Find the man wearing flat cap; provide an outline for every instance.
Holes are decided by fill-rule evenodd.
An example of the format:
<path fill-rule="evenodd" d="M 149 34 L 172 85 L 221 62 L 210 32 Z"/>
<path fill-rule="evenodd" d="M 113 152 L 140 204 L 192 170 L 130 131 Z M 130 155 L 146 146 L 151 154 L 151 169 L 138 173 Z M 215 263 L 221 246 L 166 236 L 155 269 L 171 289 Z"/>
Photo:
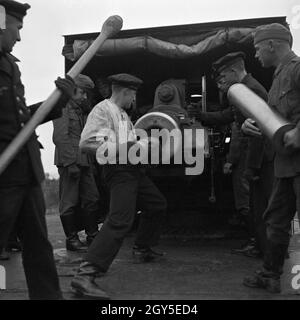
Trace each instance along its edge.
<path fill-rule="evenodd" d="M 23 263 L 30 299 L 61 299 L 62 297 L 53 255 L 53 249 L 48 239 L 45 217 L 45 206 L 41 183 L 44 178 L 44 174 L 40 154 L 40 145 L 34 132 L 24 146 L 17 154 L 0 176 L 0 251 L 6 246 L 9 235 L 15 225 L 22 245 L 22 253 Z M 33 106 L 26 106 L 24 94 L 24 87 L 21 81 L 21 75 L 17 63 L 17 59 L 11 55 L 15 43 L 20 40 L 20 30 L 23 25 L 23 18 L 30 7 L 28 4 L 22 4 L 16 1 L 0 0 L 0 5 L 6 9 L 6 27 L 1 35 L 0 50 L 0 151 L 1 154 L 22 129 L 30 118 L 40 105 L 40 103 Z M 59 79 L 55 81 L 57 86 L 64 94 L 60 100 L 49 114 L 45 122 L 60 116 L 62 107 L 64 107 L 74 88 L 74 83 L 69 79 Z"/>
<path fill-rule="evenodd" d="M 89 248 L 86 256 L 71 284 L 74 291 L 79 294 L 89 298 L 108 299 L 107 295 L 95 282 L 96 276 L 100 274 L 104 275 L 108 270 L 119 250 L 125 237 L 132 227 L 137 209 L 137 202 L 142 212 L 133 251 L 135 262 L 145 262 L 152 261 L 163 254 L 152 251 L 151 247 L 157 244 L 160 232 L 161 221 L 166 209 L 166 202 L 163 196 L 146 175 L 141 166 L 129 164 L 121 164 L 121 160 L 116 160 L 122 151 L 138 145 L 147 148 L 151 140 L 137 141 L 133 129 L 133 125 L 125 111 L 130 109 L 136 97 L 136 92 L 142 81 L 134 76 L 127 74 L 117 74 L 108 78 L 112 84 L 112 96 L 96 105 L 89 115 L 81 137 L 80 147 L 96 156 L 98 163 L 104 165 L 103 174 L 106 183 L 110 191 L 110 211 L 99 232 Z M 117 155 L 110 156 L 110 150 L 117 150 Z"/>
<path fill-rule="evenodd" d="M 72 251 L 85 251 L 87 248 L 80 240 L 78 236 L 78 221 L 83 219 L 83 227 L 87 236 L 87 244 L 90 244 L 98 232 L 97 219 L 99 209 L 99 195 L 93 172 L 94 163 L 89 155 L 79 149 L 80 136 L 85 124 L 87 116 L 91 109 L 90 104 L 90 92 L 94 87 L 94 83 L 88 76 L 80 74 L 74 80 L 76 87 L 74 93 L 63 112 L 62 117 L 53 121 L 53 141 L 55 145 L 55 159 L 54 163 L 58 168 L 60 178 L 59 189 L 59 208 L 61 221 L 66 237 L 66 249 Z M 79 214 L 82 219 L 79 219 Z"/>
<path fill-rule="evenodd" d="M 290 234 L 289 236 L 290 227 L 296 211 L 300 212 L 300 58 L 291 50 L 292 40 L 292 36 L 289 30 L 284 26 L 278 23 L 275 23 L 257 28 L 254 34 L 254 44 L 256 51 L 256 56 L 264 68 L 275 67 L 272 86 L 269 92 L 268 105 L 296 127 L 285 133 L 283 139 L 284 144 L 286 149 L 290 151 L 288 154 L 282 154 L 276 153 L 274 162 L 275 176 L 275 181 L 268 207 L 264 214 L 264 218 L 267 228 L 267 252 L 264 257 L 264 262 L 263 269 L 258 272 L 252 277 L 248 277 L 244 279 L 244 285 L 252 287 L 259 287 L 264 288 L 271 292 L 280 292 L 280 275 L 281 277 L 285 257 L 289 244 Z M 252 125 L 251 121 L 247 120 L 243 126 L 244 131 L 250 134 L 260 134 L 259 129 Z"/>
<path fill-rule="evenodd" d="M 238 213 L 238 218 L 246 225 L 248 233 L 248 242 L 240 248 L 235 249 L 231 252 L 251 256 L 259 256 L 260 252 L 264 250 L 265 234 L 262 219 L 262 215 L 266 207 L 270 194 L 272 186 L 273 168 L 272 164 L 273 158 L 273 152 L 266 145 L 266 141 L 262 136 L 256 137 L 248 137 L 242 134 L 241 127 L 246 118 L 236 107 L 230 106 L 223 111 L 217 112 L 208 112 L 200 114 L 200 119 L 204 125 L 214 125 L 219 124 L 232 123 L 232 131 L 230 147 L 227 157 L 227 161 L 224 166 L 224 173 L 232 173 L 232 179 L 235 203 L 235 206 Z M 231 52 L 214 62 L 212 66 L 215 79 L 221 92 L 226 94 L 230 86 L 235 83 L 242 83 L 266 101 L 268 96 L 264 87 L 245 70 L 245 54 L 242 52 Z M 253 193 L 253 205 L 250 211 L 250 193 Z"/>

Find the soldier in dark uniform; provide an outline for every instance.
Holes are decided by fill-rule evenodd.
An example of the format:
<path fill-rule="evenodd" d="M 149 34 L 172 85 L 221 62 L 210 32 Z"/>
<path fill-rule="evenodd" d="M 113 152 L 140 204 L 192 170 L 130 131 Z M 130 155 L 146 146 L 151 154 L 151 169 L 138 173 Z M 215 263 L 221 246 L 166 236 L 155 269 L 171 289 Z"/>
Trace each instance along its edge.
<path fill-rule="evenodd" d="M 258 249 L 263 250 L 265 240 L 261 218 L 267 204 L 267 199 L 269 198 L 273 179 L 272 171 L 273 153 L 270 154 L 266 139 L 261 136 L 249 137 L 244 135 L 241 130 L 241 127 L 246 118 L 235 106 L 230 106 L 226 109 L 219 112 L 211 112 L 201 113 L 199 118 L 204 125 L 212 125 L 229 123 L 233 123 L 230 150 L 227 158 L 227 162 L 224 166 L 224 172 L 232 172 L 234 195 L 237 210 L 244 219 L 247 225 L 249 233 L 249 241 L 253 236 L 255 239 L 247 242 L 242 248 L 233 250 L 234 253 L 240 253 L 249 256 L 256 256 L 259 254 Z M 264 87 L 246 71 L 244 61 L 246 55 L 242 52 L 236 52 L 228 54 L 216 61 L 213 65 L 215 76 L 218 86 L 221 91 L 226 93 L 231 84 L 238 82 L 244 84 L 263 99 L 267 101 L 268 95 Z M 262 171 L 264 165 L 271 166 L 271 170 L 267 170 L 269 174 L 265 176 L 266 170 Z M 250 196 L 253 195 L 252 204 L 252 211 L 250 214 Z M 265 188 L 259 188 L 261 184 Z"/>
<path fill-rule="evenodd" d="M 110 211 L 101 229 L 89 248 L 85 261 L 81 264 L 77 273 L 71 283 L 73 289 L 80 295 L 102 299 L 108 298 L 107 294 L 100 289 L 94 281 L 97 275 L 106 273 L 118 252 L 126 235 L 132 226 L 138 204 L 142 212 L 133 250 L 133 254 L 137 262 L 153 261 L 159 254 L 153 251 L 151 247 L 157 244 L 160 233 L 160 225 L 166 209 L 166 202 L 163 196 L 145 174 L 144 170 L 139 165 L 125 164 L 110 164 L 105 161 L 109 149 L 117 148 L 117 150 L 126 149 L 136 144 L 148 148 L 150 140 L 137 141 L 134 133 L 133 126 L 126 112 L 135 99 L 137 88 L 143 82 L 136 77 L 126 74 L 110 76 L 112 83 L 112 96 L 96 105 L 89 115 L 81 139 L 80 146 L 94 155 L 99 163 L 105 163 L 103 175 L 110 191 Z M 113 157 L 111 163 L 117 160 Z"/>
<path fill-rule="evenodd" d="M 48 239 L 45 217 L 45 203 L 40 183 L 44 178 L 40 154 L 40 146 L 35 132 L 0 176 L 0 248 L 5 247 L 10 233 L 15 224 L 22 246 L 22 253 L 23 263 L 30 299 L 61 299 L 62 297 L 54 261 L 52 247 Z M 24 87 L 21 82 L 19 69 L 16 63 L 17 59 L 10 54 L 16 42 L 21 40 L 19 32 L 23 24 L 22 20 L 30 6 L 13 1 L 0 0 L 0 4 L 6 8 L 6 28 L 1 38 L 0 69 L 0 153 L 2 153 L 30 118 L 40 104 L 30 107 L 25 106 Z M 74 88 L 73 81 L 60 79 L 55 84 L 62 90 L 70 93 Z M 65 105 L 68 98 L 62 98 L 49 115 L 48 120 L 61 115 L 61 107 Z"/>
<path fill-rule="evenodd" d="M 66 246 L 67 250 L 76 251 L 86 250 L 88 248 L 79 240 L 78 233 L 82 228 L 78 229 L 78 221 L 82 220 L 83 226 L 87 236 L 87 244 L 89 245 L 97 233 L 98 229 L 97 220 L 99 208 L 99 194 L 95 180 L 94 173 L 94 163 L 92 157 L 88 154 L 79 150 L 79 145 L 80 137 L 86 121 L 87 116 L 91 109 L 88 97 L 88 92 L 94 88 L 94 83 L 88 76 L 80 74 L 74 79 L 76 87 L 74 94 L 63 111 L 62 117 L 53 121 L 54 130 L 53 133 L 53 141 L 55 145 L 55 164 L 58 168 L 60 178 L 59 189 L 60 201 L 59 208 L 61 220 L 66 237 Z"/>
<path fill-rule="evenodd" d="M 264 67 L 276 67 L 274 74 L 272 86 L 269 92 L 269 98 L 268 102 L 269 106 L 284 117 L 288 121 L 295 124 L 295 128 L 285 133 L 284 138 L 285 147 L 292 152 L 289 154 L 276 153 L 274 162 L 275 176 L 275 181 L 268 207 L 264 215 L 267 229 L 267 246 L 264 261 L 263 269 L 256 272 L 254 276 L 245 278 L 243 283 L 247 286 L 264 288 L 271 292 L 281 292 L 280 281 L 285 257 L 289 243 L 291 222 L 295 215 L 296 211 L 300 212 L 300 58 L 291 50 L 292 42 L 292 36 L 289 30 L 281 24 L 274 23 L 269 25 L 259 27 L 254 34 L 254 43 L 256 51 L 256 56 Z M 260 132 L 249 120 L 244 126 L 254 133 Z"/>

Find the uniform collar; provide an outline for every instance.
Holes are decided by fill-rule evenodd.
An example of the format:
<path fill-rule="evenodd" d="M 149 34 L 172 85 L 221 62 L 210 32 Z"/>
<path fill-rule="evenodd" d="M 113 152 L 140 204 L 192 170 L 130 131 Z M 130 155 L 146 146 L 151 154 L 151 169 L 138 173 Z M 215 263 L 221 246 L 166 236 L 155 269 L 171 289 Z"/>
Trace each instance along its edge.
<path fill-rule="evenodd" d="M 286 54 L 283 58 L 281 62 L 277 67 L 275 70 L 274 75 L 275 78 L 281 71 L 285 65 L 286 65 L 296 57 L 298 56 L 292 51 L 290 51 L 290 52 Z"/>

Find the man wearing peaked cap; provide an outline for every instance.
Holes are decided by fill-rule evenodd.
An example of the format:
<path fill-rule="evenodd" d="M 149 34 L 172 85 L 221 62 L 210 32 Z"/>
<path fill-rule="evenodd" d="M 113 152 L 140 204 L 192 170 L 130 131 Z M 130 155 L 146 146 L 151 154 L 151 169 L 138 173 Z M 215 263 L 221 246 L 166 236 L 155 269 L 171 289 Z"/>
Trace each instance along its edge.
<path fill-rule="evenodd" d="M 80 240 L 77 233 L 83 228 L 87 236 L 87 244 L 91 243 L 98 230 L 97 219 L 99 208 L 98 206 L 99 196 L 93 172 L 94 161 L 90 156 L 79 149 L 80 136 L 85 124 L 87 116 L 91 109 L 90 97 L 88 91 L 94 88 L 94 83 L 87 75 L 79 74 L 74 80 L 76 87 L 74 93 L 62 113 L 62 117 L 58 118 L 53 121 L 53 141 L 55 145 L 55 159 L 54 163 L 58 168 L 60 178 L 59 191 L 60 196 L 59 203 L 59 208 L 60 216 L 66 239 L 66 249 L 72 251 L 83 251 L 87 249 Z M 78 213 L 83 220 L 83 226 L 78 227 Z"/>
<path fill-rule="evenodd" d="M 254 45 L 262 41 L 272 39 L 285 41 L 289 43 L 291 47 L 292 45 L 292 35 L 289 29 L 281 24 L 277 23 L 257 27 L 254 33 Z"/>
<path fill-rule="evenodd" d="M 275 181 L 267 210 L 264 214 L 264 218 L 267 228 L 267 250 L 268 254 L 265 254 L 263 268 L 252 276 L 244 279 L 244 285 L 252 287 L 260 287 L 276 293 L 281 292 L 280 279 L 283 269 L 285 257 L 288 249 L 290 238 L 290 227 L 296 211 L 300 213 L 300 58 L 291 49 L 291 41 L 292 37 L 289 30 L 283 26 L 276 23 L 257 28 L 254 34 L 254 44 L 256 52 L 256 56 L 263 67 L 275 67 L 272 85 L 269 92 L 268 103 L 271 109 L 278 113 L 290 123 L 294 124 L 295 128 L 285 133 L 283 137 L 283 143 L 285 148 L 291 152 L 286 154 L 276 152 L 274 161 Z M 244 126 L 244 131 L 252 134 L 259 133 L 257 128 L 253 127 L 251 123 L 245 122 Z"/>
<path fill-rule="evenodd" d="M 108 77 L 108 79 L 112 84 L 117 85 L 135 90 L 137 90 L 143 83 L 144 82 L 140 79 L 132 75 L 124 73 L 120 73 L 122 74 L 111 75 L 113 76 Z"/>
<path fill-rule="evenodd" d="M 40 153 L 40 145 L 34 132 L 0 176 L 0 253 L 6 245 L 9 235 L 15 225 L 22 245 L 22 258 L 30 299 L 61 299 L 62 295 L 55 265 L 52 246 L 48 239 L 45 215 L 45 204 L 41 184 L 44 179 L 44 175 Z M 26 105 L 24 94 L 24 87 L 21 81 L 21 74 L 17 64 L 17 59 L 10 54 L 16 42 L 21 40 L 20 31 L 23 25 L 22 19 L 26 14 L 29 5 L 19 3 L 15 1 L 0 1 L 0 5 L 6 9 L 6 27 L 1 34 L 0 51 L 0 154 L 6 149 L 30 119 L 41 103 L 30 106 Z M 44 122 L 60 117 L 63 108 L 74 91 L 74 82 L 70 79 L 62 79 L 58 78 L 55 83 L 64 94 L 53 109 L 48 115 Z"/>
<path fill-rule="evenodd" d="M 89 115 L 84 129 L 81 136 L 80 148 L 91 153 L 103 167 L 103 176 L 110 193 L 110 207 L 108 215 L 101 229 L 89 248 L 85 260 L 80 266 L 77 273 L 71 283 L 72 289 L 81 295 L 89 298 L 108 299 L 107 294 L 94 282 L 97 275 L 106 273 L 120 249 L 123 241 L 134 221 L 137 201 L 139 199 L 142 212 L 133 250 L 133 256 L 137 263 L 152 261 L 164 254 L 153 251 L 151 247 L 158 244 L 160 232 L 160 227 L 166 208 L 166 200 L 149 178 L 145 175 L 145 171 L 136 163 L 130 163 L 130 148 L 135 148 L 147 150 L 152 140 L 147 138 L 137 140 L 133 129 L 133 125 L 126 112 L 131 106 L 136 97 L 136 91 L 143 81 L 129 74 L 118 74 L 108 77 L 112 85 L 112 94 L 110 98 L 106 99 L 95 106 Z M 159 144 L 158 139 L 154 143 Z"/>
<path fill-rule="evenodd" d="M 220 112 L 201 113 L 200 118 L 203 123 L 207 125 L 213 125 L 225 123 L 232 123 L 232 130 L 230 147 L 224 167 L 224 173 L 231 173 L 234 195 L 235 205 L 238 220 L 243 222 L 246 225 L 248 233 L 248 243 L 241 248 L 233 249 L 232 253 L 242 254 L 248 256 L 258 256 L 264 248 L 265 238 L 265 234 L 257 230 L 263 230 L 261 223 L 261 218 L 271 191 L 272 183 L 272 161 L 267 161 L 266 159 L 272 158 L 266 145 L 266 141 L 262 136 L 258 137 L 248 137 L 243 135 L 241 131 L 241 127 L 246 118 L 235 106 L 231 106 Z M 238 52 L 232 52 L 215 61 L 212 66 L 217 84 L 221 92 L 226 94 L 230 86 L 235 83 L 241 83 L 245 85 L 266 101 L 268 96 L 264 87 L 245 70 L 245 52 Z M 250 210 L 250 190 L 253 190 L 254 200 L 253 210 Z M 266 176 L 268 176 L 263 179 L 268 181 L 263 183 L 259 180 Z"/>
<path fill-rule="evenodd" d="M 23 18 L 26 14 L 28 9 L 30 9 L 30 5 L 26 3 L 24 4 L 20 3 L 16 1 L 8 0 L 0 0 L 0 5 L 4 7 L 6 11 L 6 14 L 14 17 L 21 21 L 23 20 Z"/>
<path fill-rule="evenodd" d="M 81 88 L 85 90 L 91 90 L 95 87 L 94 83 L 91 79 L 91 78 L 85 75 L 81 74 L 78 75 L 78 76 L 74 78 L 74 81 L 76 85 L 76 87 Z"/>
<path fill-rule="evenodd" d="M 226 55 L 217 60 L 212 64 L 212 68 L 215 76 L 216 78 L 220 75 L 221 71 L 234 65 L 237 63 L 242 62 L 245 60 L 246 56 L 244 52 L 238 51 L 240 52 L 233 52 Z"/>

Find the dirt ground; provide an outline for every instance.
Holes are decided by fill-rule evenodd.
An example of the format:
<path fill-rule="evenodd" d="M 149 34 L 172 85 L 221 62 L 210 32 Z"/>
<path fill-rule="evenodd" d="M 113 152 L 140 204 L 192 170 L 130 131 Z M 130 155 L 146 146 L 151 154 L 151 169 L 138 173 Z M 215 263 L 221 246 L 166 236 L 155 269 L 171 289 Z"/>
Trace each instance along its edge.
<path fill-rule="evenodd" d="M 122 248 L 106 276 L 102 278 L 97 279 L 97 283 L 110 294 L 112 299 L 121 300 L 125 299 L 132 300 L 195 300 L 218 299 L 258 299 L 262 300 L 283 299 L 300 299 L 300 291 L 292 287 L 292 278 L 297 275 L 292 273 L 294 265 L 299 265 L 300 273 L 300 233 L 296 232 L 292 238 L 289 250 L 290 258 L 286 260 L 284 274 L 282 278 L 282 294 L 270 294 L 263 290 L 247 288 L 242 285 L 243 277 L 250 274 L 261 265 L 261 260 L 231 254 L 230 249 L 241 244 L 241 240 L 211 239 L 196 239 L 163 237 L 159 249 L 168 253 L 160 262 L 143 264 L 132 264 L 131 251 L 133 240 L 133 234 L 127 237 Z M 49 236 L 53 245 L 61 286 L 65 299 L 77 299 L 70 291 L 69 284 L 82 256 L 75 254 L 66 254 L 64 247 L 64 236 L 58 215 L 47 215 Z M 0 262 L 6 269 L 7 278 L 6 290 L 0 290 L 0 300 L 19 300 L 27 299 L 26 283 L 22 266 L 20 253 L 12 253 L 10 260 Z M 300 276 L 297 283 L 296 279 L 293 282 L 300 285 Z"/>

